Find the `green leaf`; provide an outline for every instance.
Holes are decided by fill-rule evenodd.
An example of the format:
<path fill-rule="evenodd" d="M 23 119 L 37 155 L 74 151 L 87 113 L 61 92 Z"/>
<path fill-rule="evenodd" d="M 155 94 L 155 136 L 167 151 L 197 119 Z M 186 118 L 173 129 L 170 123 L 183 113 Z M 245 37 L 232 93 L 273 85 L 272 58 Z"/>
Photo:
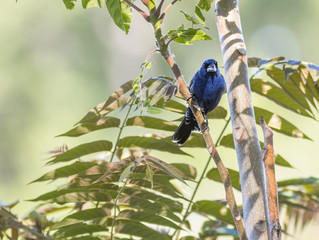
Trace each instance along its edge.
<path fill-rule="evenodd" d="M 117 192 L 111 192 L 111 191 L 108 193 L 92 191 L 93 190 L 77 189 L 60 189 L 62 190 L 57 190 L 46 193 L 34 199 L 28 200 L 31 201 L 47 201 L 61 203 L 79 202 L 96 201 L 106 202 L 107 201 L 111 201 L 112 199 L 111 193 L 116 196 Z"/>
<path fill-rule="evenodd" d="M 159 108 L 155 107 L 148 107 L 147 109 L 147 113 L 152 114 L 159 114 L 163 112 L 163 110 Z"/>
<path fill-rule="evenodd" d="M 166 141 L 162 139 L 158 139 L 149 137 L 131 136 L 130 137 L 126 137 L 121 139 L 118 144 L 119 149 L 120 148 L 131 148 L 138 147 L 146 149 L 150 149 L 157 150 L 163 152 L 169 152 L 171 153 L 184 155 L 191 156 L 191 155 L 183 151 L 175 144 Z"/>
<path fill-rule="evenodd" d="M 248 67 L 252 68 L 253 67 L 258 67 L 259 65 L 259 61 L 260 63 L 261 58 L 255 57 L 249 57 L 248 60 Z"/>
<path fill-rule="evenodd" d="M 229 173 L 230 177 L 230 178 L 232 185 L 236 190 L 241 191 L 241 189 L 239 173 L 238 171 L 228 168 L 227 169 Z M 209 170 L 206 176 L 209 179 L 217 182 L 222 183 L 222 181 L 221 179 L 217 168 L 211 168 L 213 169 Z"/>
<path fill-rule="evenodd" d="M 232 134 L 227 134 L 229 135 L 225 135 L 221 140 L 220 145 L 225 147 L 235 149 L 234 142 L 233 143 L 233 138 Z M 275 154 L 275 163 L 280 166 L 285 167 L 293 168 L 293 166 L 280 155 L 279 154 Z M 264 143 L 260 142 L 260 145 L 263 146 L 263 144 Z"/>
<path fill-rule="evenodd" d="M 77 126 L 68 131 L 67 132 L 60 135 L 58 135 L 58 137 L 63 136 L 73 137 L 77 137 L 94 131 L 104 129 L 106 128 L 119 127 L 120 123 L 120 119 L 113 117 L 102 117 L 104 118 L 100 118 L 97 122 L 85 123 L 81 124 L 81 123 Z"/>
<path fill-rule="evenodd" d="M 129 30 L 132 16 L 131 9 L 129 5 L 123 1 L 117 0 L 106 0 L 106 5 L 110 15 L 112 18 L 115 24 L 127 34 Z"/>
<path fill-rule="evenodd" d="M 172 163 L 171 165 L 177 168 L 185 174 L 192 179 L 196 179 L 197 173 L 197 171 L 195 167 L 189 164 L 181 163 Z"/>
<path fill-rule="evenodd" d="M 271 66 L 266 69 L 266 71 L 268 76 L 272 78 L 275 82 L 279 84 L 280 86 L 291 99 L 290 101 L 294 101 L 300 105 L 305 109 L 306 109 L 311 112 L 310 106 L 309 105 L 304 95 L 299 87 L 301 85 L 296 86 L 293 82 L 293 81 L 285 81 L 284 71 L 276 67 L 272 66 Z"/>
<path fill-rule="evenodd" d="M 69 237 L 71 237 L 75 236 L 83 234 L 90 234 L 98 232 L 105 232 L 109 230 L 105 227 L 106 226 L 95 224 L 91 224 L 91 225 L 83 223 L 77 223 L 79 224 L 74 224 L 60 229 L 53 235 L 53 239 L 65 239 Z"/>
<path fill-rule="evenodd" d="M 224 108 L 220 106 L 217 106 L 214 110 L 208 113 L 206 117 L 209 119 L 225 119 L 227 115 L 227 110 Z"/>
<path fill-rule="evenodd" d="M 278 182 L 278 187 L 296 186 L 304 185 L 315 184 L 319 184 L 319 178 L 315 177 L 310 177 L 306 178 L 298 178 L 290 179 L 279 181 Z"/>
<path fill-rule="evenodd" d="M 171 221 L 167 219 L 162 217 L 163 216 L 156 215 L 147 211 L 138 211 L 128 210 L 124 210 L 118 215 L 117 219 L 121 220 L 124 219 L 132 220 L 140 222 L 144 222 L 148 223 L 153 224 L 170 227 L 176 229 L 181 229 L 180 227 Z"/>
<path fill-rule="evenodd" d="M 101 0 L 82 0 L 82 4 L 83 8 L 84 8 L 87 9 L 85 8 L 97 7 L 102 8 L 103 6 L 103 1 Z"/>
<path fill-rule="evenodd" d="M 201 213 L 210 215 L 214 217 L 219 220 L 221 220 L 229 224 L 234 225 L 234 222 L 231 213 L 229 209 L 223 205 L 217 202 L 208 200 L 201 200 L 196 202 L 195 202 L 192 207 L 192 211 L 197 212 L 201 212 Z"/>
<path fill-rule="evenodd" d="M 137 126 L 141 127 L 154 129 L 161 130 L 170 131 L 174 131 L 177 129 L 177 125 L 174 124 L 174 123 L 157 118 L 146 116 L 135 116 L 137 117 L 133 117 L 127 120 L 126 125 L 127 126 Z"/>
<path fill-rule="evenodd" d="M 162 240 L 171 240 L 171 238 L 169 235 L 163 234 L 152 229 L 139 222 L 137 222 L 129 220 L 120 220 L 118 225 L 117 223 L 115 230 L 115 231 L 119 233 L 132 235 L 140 237 L 143 239 Z"/>
<path fill-rule="evenodd" d="M 105 118 L 106 115 L 115 110 L 118 109 L 123 106 L 127 99 L 124 94 L 128 92 L 128 91 L 132 89 L 132 86 L 133 80 L 130 80 L 122 85 L 114 92 L 111 95 L 106 101 L 99 104 L 95 107 L 80 120 L 78 124 L 81 125 L 81 124 L 85 124 L 98 125 L 98 123 L 101 119 Z"/>
<path fill-rule="evenodd" d="M 275 154 L 275 164 L 279 166 L 285 167 L 294 168 L 292 165 L 279 154 Z"/>
<path fill-rule="evenodd" d="M 268 126 L 272 128 L 274 130 L 285 135 L 297 138 L 303 138 L 311 140 L 310 138 L 294 125 L 282 117 L 265 109 L 260 108 L 258 107 L 254 107 L 254 108 L 256 123 L 260 124 L 260 117 L 263 116 Z"/>
<path fill-rule="evenodd" d="M 96 141 L 83 144 L 80 145 L 71 149 L 57 156 L 48 163 L 52 163 L 63 162 L 79 158 L 85 155 L 98 152 L 107 151 L 111 151 L 112 149 L 112 142 L 104 140 L 99 140 L 101 141 Z"/>
<path fill-rule="evenodd" d="M 64 3 L 67 9 L 72 10 L 73 9 L 75 5 L 74 2 L 78 1 L 76 0 L 63 0 Z"/>
<path fill-rule="evenodd" d="M 192 24 L 197 25 L 195 24 L 200 24 L 200 22 L 196 19 L 183 11 L 181 11 L 184 15 L 186 19 L 192 23 Z"/>
<path fill-rule="evenodd" d="M 196 5 L 195 10 L 195 15 L 204 26 L 205 23 L 205 18 L 202 13 L 198 5 Z"/>
<path fill-rule="evenodd" d="M 205 11 L 209 11 L 213 2 L 215 1 L 213 0 L 200 0 L 198 4 L 198 7 Z"/>
<path fill-rule="evenodd" d="M 260 95 L 265 97 L 281 106 L 294 112 L 301 115 L 308 117 L 313 118 L 305 109 L 281 88 L 280 88 L 274 84 L 262 79 L 256 78 L 255 78 L 251 80 L 251 87 L 252 91 Z"/>
<path fill-rule="evenodd" d="M 56 180 L 54 179 L 69 177 L 78 173 L 86 170 L 92 167 L 93 166 L 97 165 L 97 163 L 91 162 L 75 162 L 70 165 L 64 166 L 53 170 L 43 175 L 39 178 L 31 182 L 31 183 L 44 181 L 51 180 Z"/>
<path fill-rule="evenodd" d="M 93 208 L 91 209 L 87 209 L 80 211 L 77 212 L 70 215 L 69 215 L 59 222 L 58 222 L 52 227 L 55 229 L 56 229 L 70 225 L 83 222 L 83 221 L 87 221 L 95 219 L 100 218 L 106 217 L 110 215 L 110 210 L 106 208 Z"/>
<path fill-rule="evenodd" d="M 206 34 L 206 33 L 201 30 L 192 28 L 184 29 L 184 26 L 182 26 L 176 30 L 172 30 L 168 32 L 170 38 L 174 38 L 174 41 L 180 43 L 187 44 L 185 45 L 190 45 L 195 41 L 211 40 L 213 39 Z"/>

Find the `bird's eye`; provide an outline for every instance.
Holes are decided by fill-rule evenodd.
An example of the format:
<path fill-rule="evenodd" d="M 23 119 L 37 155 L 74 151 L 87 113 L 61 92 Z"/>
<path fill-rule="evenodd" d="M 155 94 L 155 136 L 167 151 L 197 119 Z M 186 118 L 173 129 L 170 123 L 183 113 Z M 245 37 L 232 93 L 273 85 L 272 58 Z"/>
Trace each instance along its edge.
<path fill-rule="evenodd" d="M 208 69 L 206 68 L 210 65 L 206 63 L 204 65 L 205 70 L 206 69 Z"/>

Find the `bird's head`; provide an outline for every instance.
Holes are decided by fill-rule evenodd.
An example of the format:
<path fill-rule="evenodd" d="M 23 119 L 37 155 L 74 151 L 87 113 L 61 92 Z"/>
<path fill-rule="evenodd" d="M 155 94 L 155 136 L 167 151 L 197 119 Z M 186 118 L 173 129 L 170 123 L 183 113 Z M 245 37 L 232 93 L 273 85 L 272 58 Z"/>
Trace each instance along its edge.
<path fill-rule="evenodd" d="M 208 59 L 204 61 L 200 70 L 200 74 L 203 76 L 207 76 L 207 74 L 210 74 L 215 75 L 218 71 L 218 65 L 216 60 L 212 59 Z"/>

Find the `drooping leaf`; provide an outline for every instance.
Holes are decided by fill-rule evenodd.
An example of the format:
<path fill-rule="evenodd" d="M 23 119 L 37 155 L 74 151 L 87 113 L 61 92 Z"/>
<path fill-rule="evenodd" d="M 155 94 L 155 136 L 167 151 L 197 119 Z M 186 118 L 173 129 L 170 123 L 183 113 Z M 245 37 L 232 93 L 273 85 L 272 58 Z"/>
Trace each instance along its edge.
<path fill-rule="evenodd" d="M 200 8 L 205 11 L 209 11 L 213 2 L 215 1 L 213 0 L 200 0 L 198 4 L 199 8 Z"/>
<path fill-rule="evenodd" d="M 106 0 L 106 4 L 108 11 L 114 22 L 117 26 L 127 34 L 129 30 L 132 16 L 131 9 L 129 5 L 123 1 L 119 0 Z"/>
<path fill-rule="evenodd" d="M 274 130 L 285 135 L 297 138 L 303 138 L 311 140 L 310 138 L 294 125 L 282 117 L 265 109 L 257 107 L 254 107 L 254 108 L 256 123 L 260 124 L 260 117 L 263 116 L 268 126 L 272 128 Z"/>
<path fill-rule="evenodd" d="M 85 8 L 97 7 L 102 8 L 103 6 L 103 1 L 101 0 L 82 0 L 82 4 L 83 8 L 84 8 L 87 9 Z"/>
<path fill-rule="evenodd" d="M 193 179 L 196 179 L 197 173 L 197 171 L 195 167 L 189 164 L 181 163 L 172 163 L 171 165 L 177 168 L 189 177 Z"/>
<path fill-rule="evenodd" d="M 229 148 L 235 149 L 234 142 L 233 143 L 233 138 L 232 134 L 230 134 L 223 136 L 223 138 L 221 139 L 220 146 L 221 146 Z M 279 154 L 275 154 L 275 163 L 280 166 L 285 167 L 293 168 L 293 166 Z M 263 142 L 260 142 L 261 147 L 263 146 Z"/>
<path fill-rule="evenodd" d="M 258 62 L 258 64 L 259 66 L 264 65 L 268 65 L 268 64 L 272 65 L 277 62 L 285 60 L 285 57 L 281 56 L 277 56 L 279 57 L 275 57 L 271 59 L 263 59 Z"/>
<path fill-rule="evenodd" d="M 109 230 L 105 227 L 105 226 L 97 224 L 92 224 L 78 223 L 76 224 L 70 225 L 63 228 L 61 228 L 54 234 L 53 238 L 56 239 L 67 239 L 68 237 L 72 237 L 73 240 L 73 236 L 78 236 L 82 234 L 90 234 L 98 232 L 105 232 Z"/>
<path fill-rule="evenodd" d="M 134 220 L 140 222 L 144 222 L 152 224 L 155 224 L 160 226 L 164 226 L 176 229 L 180 229 L 180 227 L 171 221 L 167 219 L 162 217 L 163 216 L 156 215 L 147 211 L 138 211 L 128 210 L 124 210 L 118 215 L 117 219 L 123 219 Z"/>
<path fill-rule="evenodd" d="M 130 80 L 122 85 L 114 92 L 111 95 L 106 101 L 99 104 L 97 106 L 90 110 L 90 112 L 85 115 L 78 123 L 79 124 L 90 124 L 94 125 L 97 124 L 100 119 L 102 119 L 109 113 L 123 106 L 127 98 L 124 94 L 128 92 L 128 91 L 132 89 L 132 86 L 133 80 Z"/>
<path fill-rule="evenodd" d="M 197 17 L 200 22 L 200 23 L 204 25 L 205 23 L 205 18 L 202 13 L 200 7 L 199 9 L 198 5 L 196 5 L 195 10 L 195 16 Z"/>
<path fill-rule="evenodd" d="M 126 137 L 121 139 L 118 144 L 118 147 L 125 148 L 131 148 L 138 147 L 146 149 L 151 149 L 160 151 L 165 152 L 169 152 L 171 153 L 184 155 L 191 156 L 191 155 L 183 151 L 175 144 L 166 141 L 162 139 L 158 139 L 149 137 L 133 136 L 129 136 L 131 137 Z"/>
<path fill-rule="evenodd" d="M 97 122 L 86 123 L 80 124 L 77 126 L 76 126 L 70 130 L 63 134 L 59 135 L 60 136 L 77 137 L 94 131 L 102 129 L 115 127 L 119 127 L 120 123 L 120 119 L 113 117 L 102 117 L 104 118 L 100 118 Z"/>
<path fill-rule="evenodd" d="M 92 167 L 93 166 L 97 165 L 97 163 L 91 162 L 76 162 L 69 165 L 58 168 L 46 173 L 39 178 L 31 182 L 31 183 L 44 181 L 51 180 L 56 180 L 54 179 L 69 177 L 73 175 L 86 170 Z"/>
<path fill-rule="evenodd" d="M 260 65 L 258 64 L 261 59 L 262 58 L 254 57 L 249 57 L 248 60 L 248 67 L 257 67 Z"/>
<path fill-rule="evenodd" d="M 184 29 L 184 26 L 182 26 L 176 30 L 172 30 L 168 32 L 168 35 L 173 39 L 174 37 L 174 41 L 180 43 L 187 44 L 185 45 L 190 45 L 195 41 L 212 40 L 212 38 L 207 35 L 204 31 L 197 29 L 192 28 Z"/>
<path fill-rule="evenodd" d="M 119 222 L 116 226 L 115 231 L 122 234 L 127 234 L 140 237 L 143 239 L 163 240 L 170 240 L 172 239 L 168 235 L 156 231 L 139 222 L 128 220 L 122 220 L 122 219 L 117 222 Z"/>
<path fill-rule="evenodd" d="M 187 185 L 187 184 L 183 178 L 188 179 L 190 180 L 187 175 L 186 175 L 181 171 L 173 166 L 164 162 L 159 159 L 152 156 L 146 156 L 145 154 L 144 159 L 145 159 L 152 162 L 154 164 L 169 175 L 177 179 L 181 182 Z"/>
<path fill-rule="evenodd" d="M 309 177 L 307 178 L 298 178 L 290 179 L 279 181 L 278 182 L 278 187 L 296 186 L 312 184 L 319 184 L 319 178 L 315 177 Z"/>
<path fill-rule="evenodd" d="M 224 108 L 220 106 L 217 106 L 214 110 L 208 113 L 206 117 L 209 119 L 225 119 L 227 115 L 227 110 Z"/>
<path fill-rule="evenodd" d="M 130 118 L 126 121 L 126 126 L 136 126 L 154 129 L 169 131 L 174 131 L 177 129 L 177 125 L 169 121 L 167 121 L 157 118 L 146 116 L 138 116 Z"/>
<path fill-rule="evenodd" d="M 234 188 L 239 191 L 241 191 L 241 187 L 240 183 L 239 172 L 235 170 L 228 168 L 227 169 L 230 176 L 231 183 Z M 222 183 L 222 181 L 221 179 L 217 168 L 212 168 L 212 169 L 208 171 L 206 177 L 211 180 Z"/>
<path fill-rule="evenodd" d="M 76 0 L 63 0 L 64 3 L 67 9 L 72 10 L 74 8 L 75 4 L 74 2 L 78 1 Z"/>
<path fill-rule="evenodd" d="M 181 11 L 184 15 L 187 20 L 189 21 L 194 25 L 200 24 L 199 20 L 196 19 L 183 11 Z"/>
<path fill-rule="evenodd" d="M 46 193 L 34 199 L 28 200 L 31 201 L 47 201 L 59 203 L 81 202 L 94 201 L 99 201 L 103 202 L 112 200 L 112 196 L 110 194 L 116 195 L 116 191 L 112 192 L 110 191 L 109 193 L 93 191 L 92 190 L 80 189 L 60 189 L 62 190 L 57 190 Z"/>
<path fill-rule="evenodd" d="M 262 79 L 256 78 L 254 78 L 251 82 L 251 88 L 253 92 L 255 92 L 260 95 L 265 97 L 281 106 L 294 112 L 298 114 L 300 114 L 307 117 L 313 118 L 304 108 L 282 89 L 270 82 Z"/>
<path fill-rule="evenodd" d="M 80 145 L 71 149 L 59 155 L 50 161 L 48 162 L 51 163 L 64 162 L 79 158 L 88 154 L 105 151 L 111 151 L 112 149 L 112 142 L 104 140 L 99 140 L 101 141 L 96 141 L 83 144 Z"/>
<path fill-rule="evenodd" d="M 227 207 L 217 202 L 208 200 L 201 200 L 196 202 L 195 202 L 192 207 L 192 211 L 207 214 L 214 217 L 219 220 L 221 220 L 229 224 L 234 225 L 233 219 L 230 211 Z"/>
<path fill-rule="evenodd" d="M 277 83 L 278 83 L 282 90 L 291 98 L 290 101 L 294 101 L 305 109 L 309 111 L 311 111 L 310 107 L 306 99 L 299 86 L 293 85 L 295 84 L 291 81 L 285 81 L 284 71 L 276 67 L 272 66 L 266 69 L 266 71 L 267 75 L 273 79 Z"/>
<path fill-rule="evenodd" d="M 59 222 L 54 225 L 54 229 L 56 229 L 70 225 L 83 222 L 85 221 L 94 220 L 94 219 L 106 217 L 110 215 L 110 210 L 105 208 L 93 208 L 91 209 L 87 209 L 76 212 L 66 217 Z"/>

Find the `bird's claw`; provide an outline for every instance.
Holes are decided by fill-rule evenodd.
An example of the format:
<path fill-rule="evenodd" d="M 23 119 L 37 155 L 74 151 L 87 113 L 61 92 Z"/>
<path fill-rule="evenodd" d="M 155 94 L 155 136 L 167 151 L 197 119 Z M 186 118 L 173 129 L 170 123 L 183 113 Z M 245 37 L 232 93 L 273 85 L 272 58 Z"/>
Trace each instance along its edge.
<path fill-rule="evenodd" d="M 209 128 L 207 122 L 204 122 L 203 124 L 203 128 L 201 132 L 203 133 L 207 130 L 209 130 Z"/>

